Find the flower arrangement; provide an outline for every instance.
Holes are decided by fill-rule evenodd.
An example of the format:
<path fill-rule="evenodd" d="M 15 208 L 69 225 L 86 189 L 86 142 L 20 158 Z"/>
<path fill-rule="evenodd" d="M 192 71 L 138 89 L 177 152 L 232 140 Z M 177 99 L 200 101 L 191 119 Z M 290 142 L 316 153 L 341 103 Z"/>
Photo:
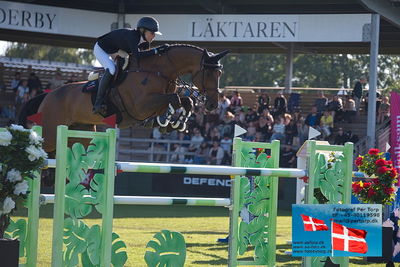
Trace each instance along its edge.
<path fill-rule="evenodd" d="M 366 155 L 357 157 L 355 163 L 359 171 L 364 173 L 371 178 L 364 182 L 362 181 L 352 182 L 352 193 L 361 201 L 365 203 L 387 205 L 394 201 L 397 190 L 394 183 L 397 183 L 397 172 L 391 161 L 386 161 L 382 152 L 375 148 L 371 148 Z"/>
<path fill-rule="evenodd" d="M 34 172 L 39 171 L 48 155 L 42 148 L 43 139 L 35 131 L 25 129 L 21 126 L 17 125 L 12 125 L 4 129 L 0 129 L 0 238 L 4 238 L 4 234 L 10 222 L 10 216 L 16 208 L 23 204 L 28 194 L 28 182 L 25 178 L 34 179 Z"/>

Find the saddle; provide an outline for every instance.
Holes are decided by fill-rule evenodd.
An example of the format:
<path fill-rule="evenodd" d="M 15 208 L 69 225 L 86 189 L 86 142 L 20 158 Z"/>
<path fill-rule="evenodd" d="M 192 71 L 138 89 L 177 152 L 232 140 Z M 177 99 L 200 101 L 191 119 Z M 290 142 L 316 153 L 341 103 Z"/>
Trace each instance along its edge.
<path fill-rule="evenodd" d="M 106 113 L 100 115 L 104 116 L 102 117 L 107 117 L 117 113 L 117 123 L 120 123 L 122 121 L 122 117 L 121 113 L 117 107 L 110 101 L 109 95 L 112 90 L 111 89 L 116 87 L 122 83 L 125 79 L 127 75 L 125 71 L 129 66 L 129 57 L 125 58 L 118 55 L 115 59 L 116 69 L 116 73 L 115 73 L 113 81 L 111 82 L 109 90 L 107 90 L 107 94 L 105 97 Z M 97 68 L 88 75 L 88 82 L 83 86 L 82 91 L 83 93 L 87 93 L 91 94 L 91 100 L 93 105 L 94 105 L 99 84 L 99 82 L 105 70 L 104 68 Z"/>

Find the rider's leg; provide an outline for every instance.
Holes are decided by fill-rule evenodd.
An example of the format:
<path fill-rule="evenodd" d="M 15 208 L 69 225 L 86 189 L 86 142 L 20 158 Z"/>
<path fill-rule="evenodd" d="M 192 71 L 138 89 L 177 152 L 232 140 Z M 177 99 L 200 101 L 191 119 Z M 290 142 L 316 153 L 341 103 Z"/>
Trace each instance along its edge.
<path fill-rule="evenodd" d="M 99 113 L 100 112 L 102 108 L 102 104 L 111 80 L 113 76 L 115 73 L 115 66 L 109 55 L 96 43 L 94 47 L 94 53 L 97 59 L 100 63 L 105 69 L 105 72 L 103 76 L 100 81 L 98 90 L 95 103 L 93 108 L 93 112 L 95 113 Z"/>

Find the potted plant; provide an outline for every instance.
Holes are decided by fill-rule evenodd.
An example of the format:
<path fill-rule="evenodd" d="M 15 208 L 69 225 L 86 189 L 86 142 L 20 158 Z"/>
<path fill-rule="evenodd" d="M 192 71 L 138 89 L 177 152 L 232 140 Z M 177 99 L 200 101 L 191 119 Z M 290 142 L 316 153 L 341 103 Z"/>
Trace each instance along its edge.
<path fill-rule="evenodd" d="M 45 160 L 47 155 L 42 148 L 43 139 L 34 131 L 25 129 L 21 126 L 17 125 L 12 125 L 4 129 L 0 129 L 0 256 L 2 259 L 2 265 L 7 266 L 18 266 L 19 254 L 19 240 L 5 238 L 7 229 L 10 224 L 10 217 L 15 210 L 23 206 L 24 202 L 27 198 L 28 194 L 28 179 L 34 179 L 33 173 L 39 171 Z"/>
<path fill-rule="evenodd" d="M 382 204 L 383 214 L 383 220 L 389 219 L 389 206 L 395 199 L 395 195 L 397 191 L 396 183 L 398 174 L 391 161 L 387 161 L 383 156 L 384 153 L 373 147 L 366 155 L 357 157 L 355 163 L 359 171 L 364 172 L 368 177 L 372 178 L 365 181 L 357 181 L 352 183 L 352 192 L 361 202 L 371 204 Z M 392 233 L 393 229 L 390 227 L 382 227 L 382 257 L 369 257 L 366 259 L 370 262 L 385 262 L 390 263 L 392 260 Z"/>

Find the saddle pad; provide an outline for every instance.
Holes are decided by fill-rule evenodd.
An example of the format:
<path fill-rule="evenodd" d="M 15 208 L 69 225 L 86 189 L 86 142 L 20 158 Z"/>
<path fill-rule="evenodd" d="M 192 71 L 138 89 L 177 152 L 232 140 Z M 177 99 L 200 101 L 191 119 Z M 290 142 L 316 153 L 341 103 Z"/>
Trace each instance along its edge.
<path fill-rule="evenodd" d="M 99 80 L 97 79 L 98 80 L 89 81 L 83 86 L 82 91 L 84 93 L 93 93 L 97 92 L 99 84 Z"/>

